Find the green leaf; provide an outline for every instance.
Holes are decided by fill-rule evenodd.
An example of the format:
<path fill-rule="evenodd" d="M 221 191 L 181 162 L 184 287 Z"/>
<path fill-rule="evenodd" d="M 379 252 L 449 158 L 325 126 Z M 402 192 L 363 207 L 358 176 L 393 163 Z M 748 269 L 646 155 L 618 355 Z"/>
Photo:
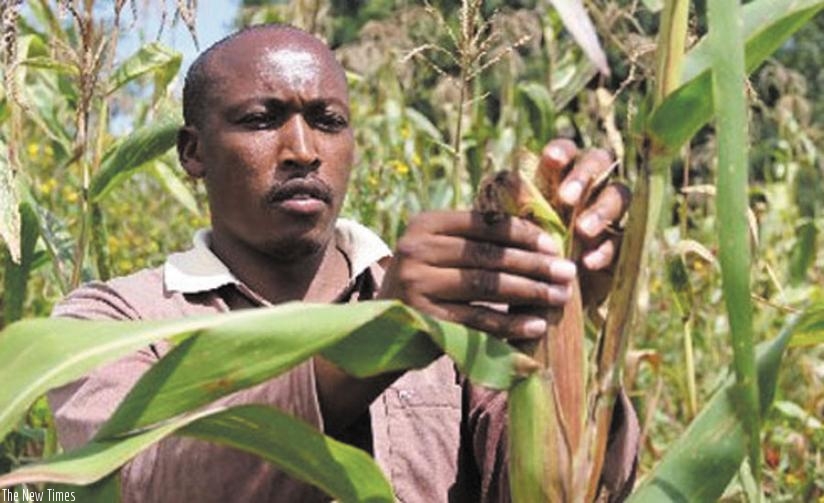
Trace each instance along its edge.
<path fill-rule="evenodd" d="M 714 113 L 711 95 L 710 47 L 705 38 L 690 51 L 685 61 L 681 87 L 669 96 L 653 113 L 648 124 L 650 134 L 666 152 L 675 152 L 712 118 Z M 824 0 L 757 0 L 743 6 L 743 36 L 746 41 L 746 68 L 748 72 L 753 71 L 794 33 L 824 7 Z"/>
<path fill-rule="evenodd" d="M 708 41 L 711 47 L 712 77 L 712 94 L 716 107 L 716 134 L 718 146 L 718 163 L 716 177 L 719 256 L 724 297 L 729 321 L 737 386 L 736 391 L 739 410 L 750 447 L 749 460 L 757 482 L 760 478 L 760 418 L 758 400 L 758 382 L 755 357 L 750 286 L 751 254 L 747 213 L 749 208 L 748 179 L 749 172 L 748 155 L 748 125 L 744 44 L 740 20 L 741 8 L 738 0 L 709 0 L 708 5 L 709 32 Z"/>
<path fill-rule="evenodd" d="M 551 137 L 553 129 L 555 116 L 555 112 L 551 94 L 545 85 L 535 82 L 518 83 L 517 90 L 521 100 L 526 106 L 533 136 L 537 141 L 542 142 Z"/>
<path fill-rule="evenodd" d="M 736 403 L 736 383 L 731 377 L 712 398 L 687 429 L 668 450 L 665 456 L 629 498 L 630 503 L 671 501 L 700 503 L 718 500 L 732 478 L 737 472 L 746 454 L 747 439 L 742 418 Z M 757 362 L 761 412 L 765 412 L 773 400 L 781 359 L 796 325 L 796 321 L 790 321 L 777 338 L 759 345 Z"/>
<path fill-rule="evenodd" d="M 67 153 L 72 151 L 72 141 L 71 136 L 64 126 L 63 122 L 60 118 L 60 109 L 66 101 L 71 99 L 67 94 L 45 83 L 43 78 L 33 78 L 23 90 L 25 101 L 31 105 L 25 110 L 28 118 L 34 122 L 45 134 L 59 145 L 62 152 Z M 60 161 L 66 162 L 67 158 Z"/>
<path fill-rule="evenodd" d="M 175 174 L 175 170 L 162 160 L 153 164 L 153 172 L 155 176 L 178 203 L 195 216 L 200 214 L 195 197 L 185 183 Z"/>
<path fill-rule="evenodd" d="M 8 158 L 8 150 L 5 144 L 0 141 L 0 237 L 6 244 L 12 261 L 19 264 L 21 253 L 21 222 L 19 210 L 19 199 L 13 170 Z"/>
<path fill-rule="evenodd" d="M 326 436 L 306 424 L 272 408 L 257 406 L 244 406 L 230 409 L 223 413 L 205 418 L 190 424 L 183 430 L 182 434 L 234 447 L 258 456 L 276 465 L 294 477 L 316 486 L 337 500 L 344 502 L 394 502 L 392 488 L 380 469 L 367 453 Z"/>
<path fill-rule="evenodd" d="M 425 366 L 441 355 L 441 347 L 451 355 L 469 378 L 492 387 L 506 388 L 523 372 L 518 366 L 524 357 L 496 339 L 470 331 L 462 326 L 433 321 L 398 303 L 382 302 L 367 302 L 351 305 L 334 306 L 291 303 L 238 317 L 231 313 L 232 321 L 209 327 L 197 336 L 183 342 L 149 370 L 137 383 L 98 434 L 97 438 L 108 438 L 153 424 L 212 402 L 235 391 L 255 385 L 282 373 L 319 352 L 348 373 L 361 377 L 392 371 Z M 250 354 L 256 355 L 255 363 L 250 362 Z M 270 327 L 263 332 L 261 326 Z"/>
<path fill-rule="evenodd" d="M 519 382 L 510 390 L 507 403 L 509 420 L 507 426 L 510 452 L 520 454 L 509 456 L 509 476 L 512 501 L 534 503 L 564 501 L 576 501 L 571 485 L 572 457 L 563 435 L 559 410 L 554 397 L 554 386 L 550 374 L 535 374 Z"/>
<path fill-rule="evenodd" d="M 118 433 L 184 412 L 236 390 L 262 382 L 354 333 L 370 342 L 384 340 L 387 353 L 398 347 L 384 330 L 391 329 L 401 334 L 411 332 L 410 322 L 419 331 L 427 334 L 455 359 L 470 378 L 497 388 L 507 387 L 520 376 L 532 370 L 526 358 L 501 342 L 482 334 L 467 334 L 466 328 L 426 318 L 397 302 L 365 302 L 349 305 L 317 305 L 294 303 L 267 308 L 202 317 L 162 321 L 85 321 L 55 318 L 21 321 L 0 332 L 0 361 L 6 362 L 0 372 L 0 439 L 12 430 L 34 400 L 50 389 L 75 380 L 93 369 L 162 339 L 169 339 L 180 345 L 144 375 L 100 433 L 101 438 L 108 433 Z M 418 351 L 420 366 L 437 353 L 428 337 L 417 336 L 418 344 L 431 348 Z M 362 359 L 347 363 L 347 368 L 368 367 L 376 349 L 362 348 Z M 259 359 L 256 365 L 249 365 L 250 351 L 272 357 Z M 357 347 L 353 345 L 346 351 L 358 353 Z M 386 365 L 398 365 L 390 357 Z M 262 336 L 260 327 L 268 327 Z M 189 339 L 195 332 L 201 335 Z"/>
<path fill-rule="evenodd" d="M 24 200 L 19 207 L 21 223 L 20 256 L 19 264 L 6 255 L 3 280 L 4 284 L 3 297 L 3 319 L 6 324 L 19 320 L 22 316 L 26 297 L 29 277 L 35 257 L 35 247 L 39 234 L 39 225 L 36 213 L 31 206 L 32 202 Z"/>
<path fill-rule="evenodd" d="M 175 145 L 180 122 L 175 118 L 165 117 L 135 131 L 107 152 L 100 169 L 94 176 L 91 182 L 89 190 L 89 197 L 92 202 L 98 202 L 119 183 L 144 164 L 160 156 Z"/>
<path fill-rule="evenodd" d="M 218 316 L 206 318 L 190 318 L 172 322 L 140 322 L 130 323 L 115 321 L 92 322 L 69 319 L 35 319 L 20 321 L 9 326 L 0 333 L 0 358 L 5 362 L 0 373 L 0 427 L 0 439 L 4 438 L 24 416 L 27 409 L 36 399 L 50 389 L 70 382 L 89 372 L 96 367 L 133 352 L 165 337 L 190 333 L 217 322 Z M 123 330 L 128 327 L 132 328 L 127 333 Z"/>
<path fill-rule="evenodd" d="M 125 60 L 114 72 L 109 80 L 107 93 L 111 93 L 133 80 L 147 74 L 155 73 L 155 91 L 164 90 L 178 72 L 182 61 L 182 56 L 179 52 L 170 50 L 159 43 L 154 42 L 140 48 L 137 52 Z"/>
<path fill-rule="evenodd" d="M 434 124 L 422 113 L 411 107 L 407 107 L 404 109 L 405 119 L 414 125 L 416 130 L 424 133 L 436 142 L 441 143 L 443 142 L 443 136 Z"/>
<path fill-rule="evenodd" d="M 642 0 L 642 2 L 647 9 L 652 12 L 656 13 L 662 10 L 664 6 L 664 0 Z"/>
<path fill-rule="evenodd" d="M 800 347 L 817 345 L 824 343 L 824 303 L 818 302 L 807 308 L 802 315 L 790 344 L 793 347 Z"/>
<path fill-rule="evenodd" d="M 91 234 L 91 250 L 94 254 L 98 277 L 102 281 L 108 281 L 111 277 L 110 258 L 108 240 L 108 235 L 105 216 L 99 204 L 93 203 L 90 206 L 90 213 L 89 223 Z"/>
<path fill-rule="evenodd" d="M 171 434 L 176 433 L 230 446 L 255 455 L 278 466 L 294 477 L 317 486 L 335 499 L 345 502 L 390 502 L 394 500 L 392 490 L 379 468 L 367 453 L 325 436 L 310 426 L 276 409 L 258 405 L 247 405 L 224 409 L 212 410 L 182 417 L 153 429 L 116 440 L 94 441 L 81 448 L 58 456 L 47 462 L 25 467 L 0 478 L 0 486 L 49 481 L 67 484 L 82 485 L 93 483 L 112 473 L 135 455 Z"/>
<path fill-rule="evenodd" d="M 801 218 L 797 223 L 796 230 L 796 244 L 791 251 L 789 271 L 790 275 L 790 283 L 793 285 L 800 285 L 804 283 L 806 279 L 808 270 L 815 263 L 817 248 L 816 246 L 818 234 L 818 229 L 813 220 Z"/>
<path fill-rule="evenodd" d="M 88 503 L 119 503 L 121 500 L 121 489 L 119 473 L 114 473 L 92 484 L 84 486 L 68 485 L 58 484 L 52 487 L 55 491 L 70 492 L 74 498 L 73 501 Z M 52 501 L 72 501 L 69 497 L 59 500 L 56 494 L 49 499 Z"/>
<path fill-rule="evenodd" d="M 67 75 L 74 76 L 78 74 L 77 68 L 73 65 L 44 56 L 38 56 L 25 59 L 20 63 L 30 68 L 44 69 L 53 71 Z"/>
<path fill-rule="evenodd" d="M 71 272 L 74 267 L 74 251 L 76 247 L 76 240 L 70 232 L 65 222 L 41 205 L 35 205 L 40 225 L 39 232 L 53 268 L 55 281 L 64 295 L 68 293 L 68 288 Z"/>
<path fill-rule="evenodd" d="M 594 26 L 581 0 L 549 0 L 558 13 L 565 27 L 595 67 L 604 75 L 610 74 L 606 56 L 601 46 Z"/>
<path fill-rule="evenodd" d="M 790 401 L 782 400 L 784 401 L 777 401 L 774 405 L 775 409 L 784 417 L 796 421 L 805 429 L 824 429 L 824 426 L 821 421 L 797 404 Z"/>

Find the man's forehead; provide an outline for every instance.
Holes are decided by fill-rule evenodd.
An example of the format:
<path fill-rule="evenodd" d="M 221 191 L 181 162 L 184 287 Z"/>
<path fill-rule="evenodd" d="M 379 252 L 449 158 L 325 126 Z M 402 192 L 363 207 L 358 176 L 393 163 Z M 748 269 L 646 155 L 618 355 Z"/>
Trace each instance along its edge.
<path fill-rule="evenodd" d="M 316 75 L 322 72 L 340 73 L 343 77 L 343 71 L 333 54 L 324 43 L 308 33 L 293 28 L 273 27 L 242 32 L 218 49 L 209 60 L 210 70 L 219 73 L 224 69 L 231 69 L 252 64 L 258 67 L 270 67 L 276 71 L 285 71 L 291 74 L 307 76 L 310 70 Z"/>

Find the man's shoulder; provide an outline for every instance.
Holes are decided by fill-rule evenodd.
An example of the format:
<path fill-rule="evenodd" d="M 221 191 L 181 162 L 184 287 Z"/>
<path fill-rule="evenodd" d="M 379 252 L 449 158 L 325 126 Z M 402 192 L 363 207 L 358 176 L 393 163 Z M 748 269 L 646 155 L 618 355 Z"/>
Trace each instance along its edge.
<path fill-rule="evenodd" d="M 121 319 L 126 320 L 171 318 L 203 313 L 203 305 L 195 299 L 191 299 L 181 293 L 167 290 L 164 283 L 163 267 L 142 269 L 129 275 L 113 278 L 105 282 L 95 281 L 82 285 L 67 295 L 54 309 L 52 315 L 87 319 Z"/>

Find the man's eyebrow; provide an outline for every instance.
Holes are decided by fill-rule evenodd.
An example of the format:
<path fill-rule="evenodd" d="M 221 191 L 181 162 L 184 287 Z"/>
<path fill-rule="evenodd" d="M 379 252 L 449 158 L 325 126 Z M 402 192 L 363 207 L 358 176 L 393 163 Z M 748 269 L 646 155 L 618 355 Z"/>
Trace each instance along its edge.
<path fill-rule="evenodd" d="M 348 111 L 349 109 L 347 102 L 343 100 L 339 99 L 335 97 L 322 97 L 315 99 L 311 100 L 306 103 L 307 106 L 330 105 L 334 105 L 344 110 Z"/>

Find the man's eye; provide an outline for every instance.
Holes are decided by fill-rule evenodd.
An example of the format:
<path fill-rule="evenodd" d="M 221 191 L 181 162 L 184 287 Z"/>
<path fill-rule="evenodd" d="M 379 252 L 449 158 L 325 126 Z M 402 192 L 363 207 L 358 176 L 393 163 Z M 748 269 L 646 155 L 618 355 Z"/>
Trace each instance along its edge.
<path fill-rule="evenodd" d="M 276 114 L 266 113 L 252 113 L 254 114 L 249 114 L 242 117 L 239 122 L 244 126 L 250 129 L 267 129 L 280 126 L 279 125 L 282 121 Z"/>
<path fill-rule="evenodd" d="M 313 115 L 312 120 L 316 127 L 324 131 L 331 132 L 338 132 L 346 128 L 348 125 L 347 119 L 340 114 L 332 112 L 320 112 Z"/>

